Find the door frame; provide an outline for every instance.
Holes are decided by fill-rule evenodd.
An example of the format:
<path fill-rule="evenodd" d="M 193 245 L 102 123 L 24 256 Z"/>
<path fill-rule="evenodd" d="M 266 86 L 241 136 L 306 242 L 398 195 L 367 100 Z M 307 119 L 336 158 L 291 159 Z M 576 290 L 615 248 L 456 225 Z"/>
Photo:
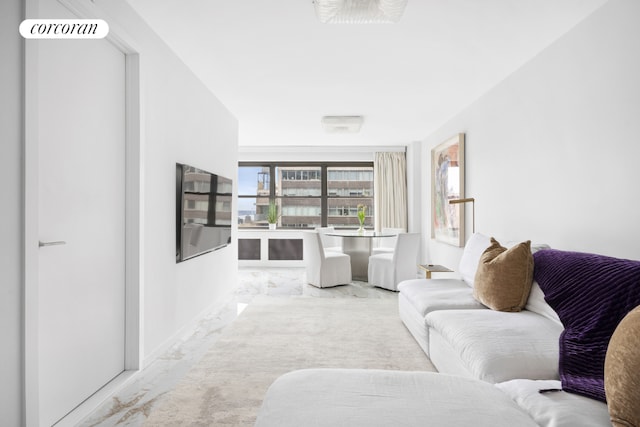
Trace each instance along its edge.
<path fill-rule="evenodd" d="M 106 39 L 125 55 L 125 260 L 125 340 L 124 371 L 59 422 L 57 426 L 74 425 L 97 407 L 131 379 L 143 368 L 143 349 L 142 296 L 144 279 L 143 264 L 143 173 L 144 169 L 141 109 L 140 53 L 131 37 L 114 22 L 109 22 L 109 33 Z M 24 194 L 25 227 L 24 232 L 24 324 L 23 328 L 24 382 L 24 421 L 26 426 L 39 426 L 39 347 L 38 314 L 39 280 L 38 177 L 39 173 L 38 96 L 38 40 L 25 40 L 24 81 Z M 91 2 L 79 0 L 57 0 L 80 19 L 107 19 L 106 14 Z M 38 0 L 25 0 L 25 17 L 38 17 Z"/>

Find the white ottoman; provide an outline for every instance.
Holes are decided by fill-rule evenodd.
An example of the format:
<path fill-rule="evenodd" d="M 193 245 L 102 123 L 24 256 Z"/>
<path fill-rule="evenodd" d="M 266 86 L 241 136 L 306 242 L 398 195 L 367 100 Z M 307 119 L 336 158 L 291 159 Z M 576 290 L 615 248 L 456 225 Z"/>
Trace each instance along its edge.
<path fill-rule="evenodd" d="M 417 426 L 537 427 L 536 423 L 505 394 L 489 383 L 475 380 L 428 372 L 412 372 L 377 370 L 343 369 L 309 369 L 290 372 L 278 378 L 269 388 L 258 416 L 255 426 L 260 427 L 340 426 L 359 427 Z"/>

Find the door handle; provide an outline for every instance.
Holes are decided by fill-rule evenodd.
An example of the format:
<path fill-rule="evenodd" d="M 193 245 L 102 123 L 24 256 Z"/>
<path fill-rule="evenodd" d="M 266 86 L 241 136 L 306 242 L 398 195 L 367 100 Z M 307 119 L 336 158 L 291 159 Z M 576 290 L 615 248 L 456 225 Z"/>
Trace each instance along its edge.
<path fill-rule="evenodd" d="M 39 241 L 39 247 L 53 246 L 58 245 L 64 245 L 67 243 L 64 241 L 55 241 L 45 242 Z"/>

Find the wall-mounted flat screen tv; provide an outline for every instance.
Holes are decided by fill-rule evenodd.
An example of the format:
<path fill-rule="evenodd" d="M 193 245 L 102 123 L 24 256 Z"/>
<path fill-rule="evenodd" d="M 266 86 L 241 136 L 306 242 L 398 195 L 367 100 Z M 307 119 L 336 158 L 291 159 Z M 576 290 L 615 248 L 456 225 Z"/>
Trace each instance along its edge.
<path fill-rule="evenodd" d="M 188 165 L 176 163 L 176 262 L 180 262 L 226 246 L 231 243 L 232 205 L 232 180 L 228 178 Z"/>

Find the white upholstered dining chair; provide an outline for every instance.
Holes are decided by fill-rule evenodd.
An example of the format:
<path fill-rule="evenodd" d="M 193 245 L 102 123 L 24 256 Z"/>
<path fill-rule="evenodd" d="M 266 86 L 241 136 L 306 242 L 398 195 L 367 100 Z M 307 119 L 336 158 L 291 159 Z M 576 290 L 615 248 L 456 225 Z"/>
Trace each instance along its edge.
<path fill-rule="evenodd" d="M 335 231 L 335 229 L 332 225 L 327 227 L 316 227 L 315 229 L 320 235 L 322 241 L 323 247 L 325 251 L 330 251 L 342 253 L 343 251 L 341 244 L 341 238 L 336 236 L 331 236 L 327 234 Z"/>
<path fill-rule="evenodd" d="M 378 239 L 378 246 L 372 249 L 372 255 L 384 253 L 391 253 L 394 251 L 397 238 L 397 234 L 404 233 L 406 229 L 402 228 L 382 228 L 382 233 L 395 233 L 396 236 L 388 237 L 382 237 Z"/>
<path fill-rule="evenodd" d="M 410 279 L 415 279 L 417 274 L 418 254 L 420 242 L 420 233 L 402 233 L 397 236 L 396 244 L 393 252 L 389 253 L 381 253 L 369 256 L 368 273 L 368 278 L 369 284 L 386 289 L 396 291 L 398 283 Z"/>
<path fill-rule="evenodd" d="M 321 234 L 316 231 L 303 231 L 303 255 L 306 266 L 307 283 L 320 288 L 352 283 L 351 263 L 350 256 L 344 253 L 324 250 L 321 239 Z"/>

